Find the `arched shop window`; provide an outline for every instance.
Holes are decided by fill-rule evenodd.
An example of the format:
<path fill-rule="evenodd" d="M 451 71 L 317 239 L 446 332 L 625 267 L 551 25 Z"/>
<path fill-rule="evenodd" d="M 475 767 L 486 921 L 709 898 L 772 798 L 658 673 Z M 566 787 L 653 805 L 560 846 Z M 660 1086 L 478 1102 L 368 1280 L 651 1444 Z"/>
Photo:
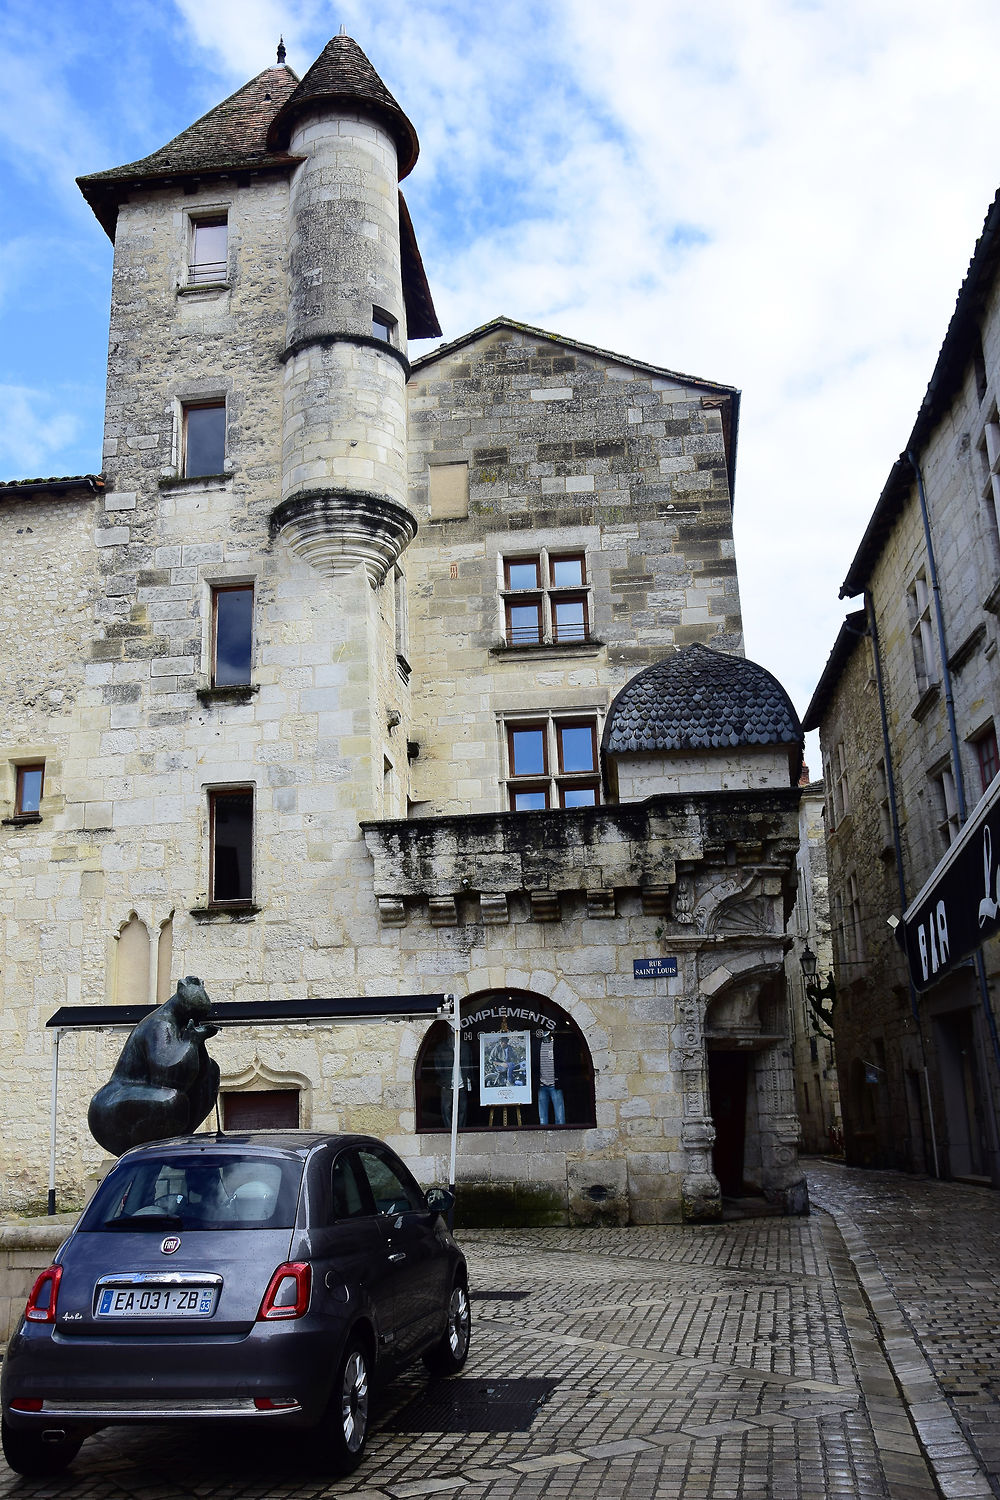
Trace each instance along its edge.
<path fill-rule="evenodd" d="M 479 993 L 463 1002 L 460 1052 L 462 1087 L 457 1100 L 460 1131 L 578 1128 L 595 1125 L 594 1078 L 589 1048 L 581 1030 L 566 1012 L 545 998 L 525 991 L 498 990 Z M 430 1028 L 418 1053 L 415 1071 L 417 1130 L 423 1132 L 451 1130 L 453 1034 L 449 1023 L 437 1020 Z"/>

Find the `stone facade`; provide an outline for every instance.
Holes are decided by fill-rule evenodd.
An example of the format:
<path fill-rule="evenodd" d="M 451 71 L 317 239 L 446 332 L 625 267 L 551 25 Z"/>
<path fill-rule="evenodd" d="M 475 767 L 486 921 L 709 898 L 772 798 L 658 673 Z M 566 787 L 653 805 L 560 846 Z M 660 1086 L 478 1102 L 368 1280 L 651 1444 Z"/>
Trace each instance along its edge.
<path fill-rule="evenodd" d="M 46 1181 L 50 1017 L 61 1006 L 155 1003 L 182 973 L 200 974 L 216 1002 L 458 992 L 466 1051 L 512 1031 L 573 1050 L 552 1087 L 567 1118 L 542 1121 L 534 1062 L 531 1101 L 494 1110 L 471 1086 L 457 1169 L 468 1203 L 498 1195 L 535 1218 L 650 1221 L 718 1216 L 721 1192 L 754 1188 L 790 1212 L 804 1210 L 782 967 L 797 838 L 799 727 L 795 718 L 709 747 L 599 754 L 602 731 L 626 682 L 671 652 L 707 645 L 783 697 L 770 675 L 744 660 L 730 509 L 739 393 L 500 319 L 409 365 L 407 335 L 437 328 L 408 220 L 397 194 L 397 152 L 412 166 L 411 129 L 351 39 L 339 37 L 300 86 L 286 68 L 268 69 L 218 111 L 152 158 L 81 182 L 115 242 L 104 477 L 0 488 L 0 522 L 12 562 L 3 601 L 9 664 L 0 687 L 7 785 L 0 886 L 3 943 L 0 1080 L 20 1135 L 2 1148 L 7 1204 L 38 1198 Z M 425 1181 L 447 1178 L 447 1131 L 435 1032 L 408 1023 L 228 1028 L 211 1045 L 223 1071 L 223 1106 L 291 1107 L 300 1126 L 370 1131 L 388 1138 Z M 117 1032 L 71 1028 L 61 1035 L 56 1159 L 58 1195 L 74 1197 L 101 1160 L 84 1127 L 88 1097 L 108 1076 L 122 1041 Z M 220 596 L 253 588 L 247 676 L 220 682 Z M 192 411 L 225 413 L 219 472 L 191 472 Z M 226 224 L 228 258 L 207 277 L 192 273 L 192 235 L 200 224 Z M 38 812 L 20 809 L 21 769 L 45 762 Z"/>
<path fill-rule="evenodd" d="M 806 770 L 799 811 L 799 843 L 797 861 L 797 896 L 787 932 L 793 940 L 784 962 L 792 1033 L 798 1114 L 802 1130 L 802 1146 L 808 1153 L 838 1152 L 842 1141 L 842 1122 L 832 1028 L 823 1017 L 829 1003 L 812 1004 L 806 992 L 806 980 L 800 960 L 806 945 L 816 958 L 816 984 L 825 987 L 833 967 L 824 813 L 824 782 L 810 781 Z"/>
<path fill-rule="evenodd" d="M 995 942 L 919 998 L 911 992 L 905 962 L 886 922 L 916 896 L 997 770 L 996 727 L 1000 713 L 997 614 L 1000 604 L 1000 424 L 1000 297 L 996 245 L 1000 209 L 993 204 L 905 452 L 890 475 L 841 592 L 864 605 L 847 618 L 805 718 L 821 731 L 827 792 L 827 836 L 838 995 L 836 1031 L 848 1161 L 999 1183 L 1000 1050 L 996 1025 L 1000 950 Z"/>

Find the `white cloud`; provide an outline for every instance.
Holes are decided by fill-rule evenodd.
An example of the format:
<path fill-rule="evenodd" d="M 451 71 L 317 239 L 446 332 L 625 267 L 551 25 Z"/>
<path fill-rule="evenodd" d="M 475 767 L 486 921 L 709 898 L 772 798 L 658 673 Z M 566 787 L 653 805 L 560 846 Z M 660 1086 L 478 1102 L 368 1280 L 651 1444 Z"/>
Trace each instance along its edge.
<path fill-rule="evenodd" d="M 546 0 L 495 0 L 488 8 L 434 0 L 226 0 L 179 0 L 159 19 L 189 39 L 190 89 L 209 104 L 270 63 L 282 31 L 293 67 L 303 73 L 343 20 L 414 121 L 424 149 L 407 191 L 442 321 L 450 337 L 502 313 L 670 367 L 743 388 L 736 520 L 748 652 L 777 672 L 803 708 L 846 610 L 836 593 L 889 468 L 908 435 L 998 174 L 1000 8 L 989 0 L 764 0 Z M 20 150 L 70 178 L 116 127 L 137 135 L 123 160 L 159 145 L 138 129 L 145 104 L 140 42 L 127 37 L 137 1 L 118 5 L 129 63 L 113 102 L 78 98 L 45 68 L 45 50 L 60 51 L 56 32 L 30 41 L 26 89 L 49 96 L 37 117 L 7 123 Z M 9 0 L 9 8 L 28 18 L 27 0 Z"/>
<path fill-rule="evenodd" d="M 79 418 L 71 408 L 75 393 L 70 393 L 68 404 L 53 392 L 0 383 L 0 466 L 24 477 L 49 477 L 60 474 L 60 452 L 76 439 L 80 426 Z"/>

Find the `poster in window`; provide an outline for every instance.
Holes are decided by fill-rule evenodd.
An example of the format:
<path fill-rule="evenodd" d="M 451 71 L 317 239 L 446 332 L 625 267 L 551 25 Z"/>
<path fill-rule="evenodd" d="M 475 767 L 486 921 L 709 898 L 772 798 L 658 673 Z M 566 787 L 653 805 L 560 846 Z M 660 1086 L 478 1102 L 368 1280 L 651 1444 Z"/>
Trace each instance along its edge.
<path fill-rule="evenodd" d="M 480 1033 L 480 1101 L 483 1106 L 530 1103 L 532 1098 L 530 1031 Z"/>

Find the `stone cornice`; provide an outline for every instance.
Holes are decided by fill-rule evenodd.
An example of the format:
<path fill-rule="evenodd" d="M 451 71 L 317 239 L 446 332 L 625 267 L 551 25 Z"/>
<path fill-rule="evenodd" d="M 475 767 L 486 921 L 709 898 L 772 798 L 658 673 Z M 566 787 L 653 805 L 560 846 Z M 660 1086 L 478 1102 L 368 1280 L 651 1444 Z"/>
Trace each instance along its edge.
<path fill-rule="evenodd" d="M 300 491 L 279 504 L 271 514 L 269 526 L 272 539 L 280 535 L 293 551 L 326 577 L 334 578 L 364 564 L 373 587 L 379 586 L 417 531 L 417 521 L 407 509 L 385 495 L 358 490 L 323 488 Z"/>
<path fill-rule="evenodd" d="M 374 862 L 374 893 L 390 926 L 404 920 L 405 901 L 427 901 L 438 915 L 437 925 L 449 924 L 456 899 L 477 893 L 490 910 L 502 898 L 526 894 L 534 906 L 556 903 L 560 894 L 583 893 L 592 913 L 614 914 L 613 892 L 630 890 L 662 898 L 677 881 L 679 864 L 685 878 L 700 865 L 753 867 L 754 872 L 790 880 L 798 842 L 797 818 L 798 788 L 752 792 L 661 795 L 644 802 L 535 812 L 456 815 L 420 819 L 363 822 L 361 828 Z"/>

